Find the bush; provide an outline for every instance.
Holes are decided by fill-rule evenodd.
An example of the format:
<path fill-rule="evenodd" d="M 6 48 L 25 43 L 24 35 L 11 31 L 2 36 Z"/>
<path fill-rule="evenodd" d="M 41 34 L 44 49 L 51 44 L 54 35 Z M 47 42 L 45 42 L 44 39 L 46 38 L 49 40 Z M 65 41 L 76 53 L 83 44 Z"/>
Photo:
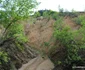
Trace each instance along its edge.
<path fill-rule="evenodd" d="M 85 20 L 85 15 L 81 15 L 77 17 L 72 20 L 77 24 L 82 25 L 84 25 L 85 21 L 84 18 Z"/>
<path fill-rule="evenodd" d="M 0 64 L 7 63 L 9 59 L 8 56 L 8 54 L 6 52 L 0 50 Z"/>
<path fill-rule="evenodd" d="M 70 65 L 73 61 L 77 61 L 81 59 L 80 58 L 78 54 L 79 47 L 78 43 L 75 38 L 77 34 L 77 31 L 71 31 L 70 27 L 66 26 L 64 28 L 63 23 L 62 21 L 64 20 L 60 20 L 60 18 L 56 21 L 55 25 L 57 25 L 55 27 L 54 36 L 56 39 L 57 40 L 65 47 L 66 51 L 67 52 L 65 61 L 61 63 L 68 64 Z"/>
<path fill-rule="evenodd" d="M 34 15 L 35 18 L 40 17 L 42 15 L 38 12 L 35 12 Z"/>

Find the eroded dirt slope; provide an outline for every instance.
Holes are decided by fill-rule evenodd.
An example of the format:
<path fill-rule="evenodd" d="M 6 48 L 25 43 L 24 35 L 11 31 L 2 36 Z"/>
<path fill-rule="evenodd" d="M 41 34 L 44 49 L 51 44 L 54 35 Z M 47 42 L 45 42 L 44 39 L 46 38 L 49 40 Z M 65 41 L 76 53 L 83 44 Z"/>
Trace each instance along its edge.
<path fill-rule="evenodd" d="M 77 25 L 74 21 L 73 23 L 72 18 L 68 17 L 65 17 L 64 20 L 65 27 L 66 25 L 71 26 L 69 27 L 73 30 L 76 30 L 80 28 L 80 25 Z"/>
<path fill-rule="evenodd" d="M 28 44 L 31 46 L 32 46 L 40 50 L 43 50 L 41 49 L 46 50 L 44 51 L 48 53 L 49 49 L 49 45 L 50 47 L 55 46 L 56 41 L 53 37 L 54 25 L 55 20 L 51 19 L 49 19 L 49 20 L 44 18 L 44 19 L 35 20 L 37 21 L 33 23 L 35 24 L 31 24 L 27 23 L 25 26 L 25 32 L 29 40 Z M 71 20 L 73 19 L 69 17 L 65 17 L 63 22 L 65 23 L 63 24 L 70 26 L 72 30 L 80 29 L 79 28 L 80 26 L 76 24 Z M 48 43 L 50 44 L 47 46 L 45 46 L 46 41 Z M 60 50 L 60 49 L 61 48 L 57 49 Z"/>
<path fill-rule="evenodd" d="M 52 20 L 45 19 L 41 19 L 43 20 L 38 20 L 34 23 L 36 24 L 29 24 L 29 23 L 25 25 L 25 29 L 26 27 L 25 31 L 27 36 L 28 36 L 29 42 L 28 43 L 29 45 L 39 49 L 42 49 L 43 45 L 45 42 L 49 42 L 51 40 L 53 33 L 53 25 L 55 21 L 51 19 Z M 44 48 L 43 47 L 43 49 L 44 49 Z M 46 49 L 46 48 L 45 47 L 45 49 Z"/>

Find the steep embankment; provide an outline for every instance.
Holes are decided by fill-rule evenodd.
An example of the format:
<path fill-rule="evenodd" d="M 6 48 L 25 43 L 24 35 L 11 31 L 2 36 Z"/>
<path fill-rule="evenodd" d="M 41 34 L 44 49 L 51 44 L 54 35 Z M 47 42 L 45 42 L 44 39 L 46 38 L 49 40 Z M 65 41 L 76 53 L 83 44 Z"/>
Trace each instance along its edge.
<path fill-rule="evenodd" d="M 53 25 L 55 21 L 52 19 L 48 20 L 50 19 L 39 19 L 41 20 L 36 20 L 38 21 L 34 22 L 34 24 L 29 24 L 29 23 L 25 25 L 25 29 L 26 35 L 27 35 L 29 40 L 28 44 L 31 46 L 36 48 L 40 50 L 46 50 L 44 51 L 48 52 L 48 48 L 50 47 L 46 47 L 44 46 L 45 42 L 49 42 L 52 41 L 51 39 L 53 35 Z M 51 46 L 52 46 L 54 42 L 51 42 L 50 45 Z"/>
<path fill-rule="evenodd" d="M 6 67 L 8 67 L 5 70 L 9 69 L 9 65 L 13 65 L 10 67 L 17 68 L 21 68 L 18 70 L 44 70 L 42 69 L 47 70 L 52 70 L 50 69 L 54 68 L 54 66 L 52 62 L 51 62 L 49 58 L 47 58 L 45 59 L 40 56 L 39 58 L 37 54 L 37 53 L 28 46 L 29 44 L 32 47 L 36 48 L 41 51 L 42 51 L 47 54 L 50 52 L 52 59 L 55 60 L 59 60 L 63 59 L 62 56 L 63 58 L 65 54 L 64 50 L 65 51 L 63 46 L 62 46 L 57 42 L 56 41 L 54 37 L 53 36 L 54 28 L 54 24 L 55 20 L 51 19 L 44 19 L 46 18 L 41 19 L 35 20 L 37 21 L 33 23 L 35 24 L 29 24 L 29 23 L 25 25 L 25 33 L 27 36 L 29 40 L 28 45 L 24 44 L 21 45 L 25 47 L 25 50 L 24 48 L 23 53 L 20 49 L 21 46 L 18 45 L 17 47 L 18 42 L 17 44 L 15 41 L 9 40 L 2 43 L 4 44 L 0 45 L 4 51 L 6 51 L 11 59 L 11 60 L 10 64 L 5 66 Z M 68 18 L 64 18 L 64 24 L 70 26 L 72 30 L 78 29 L 80 26 L 75 24 L 71 19 L 72 18 L 66 17 Z M 53 46 L 56 46 L 57 44 L 57 48 Z M 23 65 L 24 63 L 28 63 L 24 65 Z M 54 53 L 51 54 L 51 52 L 52 52 Z M 54 50 L 51 49 L 54 48 Z M 2 69 L 4 68 L 2 67 L 1 67 Z M 37 58 L 34 58 L 35 57 Z"/>
<path fill-rule="evenodd" d="M 29 40 L 28 44 L 31 46 L 36 48 L 42 51 L 43 50 L 47 53 L 49 53 L 49 51 L 51 48 L 52 47 L 56 46 L 56 41 L 54 37 L 53 36 L 54 28 L 54 24 L 55 20 L 51 19 L 47 20 L 49 19 L 42 18 L 44 19 L 35 20 L 37 21 L 33 23 L 35 24 L 29 24 L 29 23 L 25 25 L 25 32 Z M 66 25 L 71 26 L 69 27 L 73 30 L 79 29 L 80 26 L 76 24 L 71 20 L 73 19 L 69 17 L 65 17 L 63 21 L 65 27 Z M 63 49 L 62 45 L 61 47 L 59 47 L 55 50 L 58 50 L 56 52 Z M 61 45 L 59 44 L 57 43 L 57 45 Z"/>
<path fill-rule="evenodd" d="M 33 23 L 35 24 L 27 24 L 25 25 L 25 29 L 26 35 L 27 35 L 29 40 L 28 44 L 33 47 L 39 49 L 37 50 L 42 50 L 40 51 L 44 50 L 45 52 L 49 52 L 48 51 L 49 46 L 48 48 L 44 48 L 43 46 L 44 42 L 49 42 L 53 35 L 53 24 L 55 21 L 51 19 L 52 20 L 44 19 L 40 19 L 41 20 L 37 20 L 36 22 Z M 27 63 L 22 66 L 19 70 L 52 70 L 54 67 L 54 65 L 50 59 L 46 57 L 46 58 L 41 57 L 43 56 L 37 56 L 37 57 L 31 60 Z M 50 43 L 53 45 L 53 42 Z"/>
<path fill-rule="evenodd" d="M 56 51 L 54 51 L 54 52 L 51 56 L 53 60 L 62 60 L 63 59 L 65 54 L 65 50 L 63 46 L 62 46 L 57 42 L 56 44 L 56 41 L 54 37 L 53 38 L 54 26 L 53 27 L 55 20 L 51 19 L 50 20 L 46 19 L 40 19 L 35 22 L 33 23 L 35 24 L 29 24 L 29 23 L 25 25 L 25 33 L 28 37 L 29 41 L 28 44 L 33 47 L 36 48 L 41 51 L 44 50 L 45 53 L 48 53 L 50 48 L 57 45 L 58 46 L 60 46 L 56 48 L 58 49 L 54 48 Z M 37 57 L 31 60 L 26 64 L 25 64 L 18 70 L 52 70 L 54 67 L 53 63 L 51 62 L 49 58 L 45 58 L 45 59 L 40 56 Z M 68 17 L 63 19 L 65 20 L 63 21 L 65 25 L 71 26 L 69 27 L 73 30 L 79 29 L 80 26 L 75 24 L 71 19 L 71 18 Z M 46 48 L 45 42 L 49 43 L 49 46 L 48 44 Z"/>
<path fill-rule="evenodd" d="M 26 35 L 27 35 L 29 40 L 28 44 L 31 46 L 36 48 L 41 51 L 42 51 L 43 49 L 46 54 L 50 53 L 52 58 L 50 58 L 54 61 L 63 60 L 65 56 L 66 52 L 65 54 L 65 47 L 63 47 L 58 41 L 57 42 L 53 36 L 54 28 L 54 24 L 55 20 L 51 19 L 50 20 L 46 19 L 40 19 L 35 22 L 33 23 L 35 24 L 27 24 L 25 25 L 25 29 Z M 63 21 L 64 25 L 65 26 L 69 26 L 72 30 L 76 30 L 80 28 L 80 26 L 76 24 L 71 20 L 73 19 L 69 17 L 65 17 Z M 52 55 L 51 53 L 52 51 Z"/>

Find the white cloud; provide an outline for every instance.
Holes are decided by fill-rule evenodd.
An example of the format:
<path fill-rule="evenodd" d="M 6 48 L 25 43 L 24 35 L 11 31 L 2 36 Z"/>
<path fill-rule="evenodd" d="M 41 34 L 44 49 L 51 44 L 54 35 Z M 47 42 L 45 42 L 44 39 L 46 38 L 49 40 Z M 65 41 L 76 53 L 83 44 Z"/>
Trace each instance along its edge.
<path fill-rule="evenodd" d="M 73 9 L 77 11 L 83 11 L 85 8 L 85 0 L 38 0 L 37 1 L 42 3 L 38 6 L 38 10 L 43 9 L 51 9 L 57 11 L 58 11 L 58 7 L 60 4 L 60 7 L 66 9 L 70 11 Z"/>

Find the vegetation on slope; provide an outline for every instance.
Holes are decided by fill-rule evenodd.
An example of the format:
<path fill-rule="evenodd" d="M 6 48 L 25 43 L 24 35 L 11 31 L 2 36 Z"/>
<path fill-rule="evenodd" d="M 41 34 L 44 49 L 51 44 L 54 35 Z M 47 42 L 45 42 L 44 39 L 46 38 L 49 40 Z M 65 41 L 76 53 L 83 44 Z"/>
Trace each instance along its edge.
<path fill-rule="evenodd" d="M 52 19 L 56 20 L 56 21 L 54 25 L 54 37 L 56 38 L 57 42 L 61 44 L 64 47 L 66 51 L 65 51 L 66 53 L 64 61 L 57 61 L 56 59 L 57 64 L 60 64 L 64 66 L 68 66 L 69 68 L 70 64 L 72 66 L 78 64 L 74 62 L 79 61 L 83 61 L 84 63 L 84 59 L 82 59 L 80 55 L 78 53 L 82 48 L 85 49 L 85 43 L 84 45 L 85 39 L 85 19 L 84 21 L 85 16 L 79 15 L 77 14 L 79 13 L 73 12 L 64 12 L 63 9 L 59 9 L 59 12 L 57 12 L 50 10 L 41 10 L 37 12 L 35 12 L 35 14 L 31 17 L 37 18 L 41 16 L 45 18 Z M 4 27 L 2 28 L 5 28 L 4 33 L 3 31 L 1 38 L 0 36 L 1 41 L 0 46 L 2 46 L 5 42 L 9 40 L 13 40 L 13 42 L 17 45 L 19 50 L 17 51 L 23 50 L 23 49 L 21 45 L 22 44 L 28 41 L 27 40 L 27 39 L 24 33 L 24 28 L 22 23 L 20 22 L 22 21 L 29 18 L 29 15 L 32 14 L 33 7 L 34 9 L 38 3 L 37 4 L 36 0 L 7 0 L 3 1 L 5 0 L 0 0 L 1 7 L 0 8 L 1 8 L 0 13 L 0 25 Z M 68 17 L 68 16 L 74 19 L 72 20 L 81 26 L 79 30 L 75 30 L 73 32 L 69 26 L 64 26 L 63 21 L 64 21 L 63 19 L 64 17 Z M 10 60 L 9 55 L 8 55 L 6 50 L 3 50 L 1 47 L 0 49 L 0 64 L 2 67 L 3 68 L 3 64 L 4 65 Z M 48 42 L 44 42 L 44 45 L 49 47 L 49 43 Z M 3 69 L 3 70 L 7 70 L 5 69 Z M 52 48 L 54 48 L 53 46 Z M 56 47 L 55 49 L 57 49 Z"/>
<path fill-rule="evenodd" d="M 3 49 L 2 45 L 6 46 L 4 45 L 7 40 L 8 43 L 8 40 L 12 40 L 10 41 L 14 40 L 12 41 L 17 42 L 17 46 L 20 46 L 18 48 L 22 49 L 22 47 L 20 47 L 22 42 L 22 44 L 26 42 L 27 42 L 26 35 L 25 37 L 24 31 L 24 27 L 22 23 L 19 21 L 22 21 L 26 19 L 28 19 L 29 15 L 32 14 L 33 10 L 32 12 L 33 8 L 35 8 L 38 4 L 36 0 L 0 0 L 0 6 L 1 4 L 0 9 L 0 26 L 3 26 L 4 30 L 5 29 L 2 34 L 0 38 L 0 69 L 1 69 L 4 70 L 11 70 L 4 67 L 3 66 L 7 63 L 8 62 L 10 62 L 8 61 L 12 59 L 9 59 L 8 55 L 9 56 L 7 53 L 7 50 L 3 50 L 2 47 Z M 3 48 L 6 49 L 8 48 Z M 1 68 L 3 67 L 3 68 L 3 69 Z M 9 49 L 9 46 L 8 47 Z"/>
<path fill-rule="evenodd" d="M 84 50 L 85 46 L 85 43 L 84 45 L 85 39 L 85 31 L 84 33 L 85 27 L 85 19 L 84 21 L 85 17 L 83 15 L 82 16 L 76 17 L 76 20 L 78 24 L 81 24 L 81 27 L 77 30 L 70 30 L 72 29 L 68 26 L 64 26 L 63 21 L 64 20 L 60 17 L 55 23 L 54 30 L 54 36 L 58 42 L 59 41 L 61 44 L 62 46 L 63 44 L 63 48 L 64 47 L 66 51 L 65 50 L 66 53 L 64 61 L 61 61 L 60 65 L 61 63 L 64 67 L 65 66 L 69 68 L 73 66 L 73 65 L 77 65 L 79 61 L 80 62 L 83 62 L 81 63 L 80 64 L 80 65 L 84 63 L 84 57 L 82 58 L 80 57 L 81 55 L 80 56 L 78 52 L 81 50 L 82 47 Z M 77 21 L 79 18 L 79 22 Z M 58 65 L 58 60 L 57 63 Z"/>
<path fill-rule="evenodd" d="M 85 35 L 84 37 L 85 33 L 84 31 L 85 29 L 85 22 L 84 18 L 85 20 L 85 15 L 81 15 L 80 13 L 76 12 L 72 11 L 74 12 L 67 12 L 69 11 L 63 12 L 63 10 L 60 10 L 60 12 L 56 12 L 49 10 L 41 10 L 37 12 L 33 15 L 36 17 L 44 16 L 42 17 L 47 18 L 51 18 L 57 21 L 55 22 L 54 27 L 54 36 L 56 39 L 56 43 L 60 43 L 65 49 L 65 54 L 66 52 L 65 57 L 63 61 L 57 61 L 57 60 L 53 62 L 56 63 L 58 66 L 58 64 L 63 66 L 67 68 L 67 67 L 69 68 L 75 65 L 75 66 L 79 64 L 80 64 L 80 65 L 85 63 L 84 60 L 85 56 L 81 57 L 83 55 L 79 54 L 82 52 L 82 48 L 84 51 L 85 46 L 84 41 L 85 43 L 85 37 L 84 39 Z M 71 17 L 69 18 L 73 19 L 74 23 L 81 26 L 80 27 L 80 28 L 73 30 L 69 27 L 70 26 L 65 25 L 64 20 L 65 17 Z M 45 43 L 45 45 L 48 45 L 48 43 Z M 57 46 L 55 49 L 57 50 Z M 53 53 L 55 52 L 53 51 L 52 51 Z"/>

